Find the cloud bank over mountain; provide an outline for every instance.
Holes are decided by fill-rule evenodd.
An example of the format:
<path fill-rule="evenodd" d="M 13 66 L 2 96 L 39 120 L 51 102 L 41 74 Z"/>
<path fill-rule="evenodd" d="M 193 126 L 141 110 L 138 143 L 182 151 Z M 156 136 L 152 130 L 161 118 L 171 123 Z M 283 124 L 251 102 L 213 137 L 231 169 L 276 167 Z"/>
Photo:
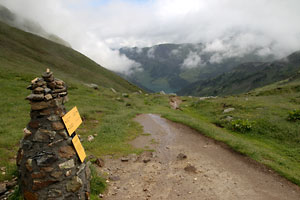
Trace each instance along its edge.
<path fill-rule="evenodd" d="M 223 59 L 233 56 L 242 55 L 257 48 L 260 55 L 276 54 L 280 58 L 300 48 L 300 15 L 300 0 L 254 0 L 250 1 L 232 0 L 188 0 L 184 1 L 178 0 L 110 0 L 74 0 L 70 1 L 60 0 L 0 0 L 0 3 L 22 16 L 36 21 L 48 31 L 57 35 L 70 43 L 73 48 L 83 53 L 105 67 L 115 71 L 126 72 L 139 68 L 139 64 L 120 54 L 118 48 L 126 46 L 131 47 L 135 46 L 139 47 L 150 46 L 161 43 L 205 43 L 205 51 L 215 53 L 210 62 L 219 62 Z M 186 62 L 186 66 L 191 67 L 196 63 L 202 62 L 191 52 L 191 59 Z M 149 52 L 149 56 L 154 56 L 153 52 Z"/>

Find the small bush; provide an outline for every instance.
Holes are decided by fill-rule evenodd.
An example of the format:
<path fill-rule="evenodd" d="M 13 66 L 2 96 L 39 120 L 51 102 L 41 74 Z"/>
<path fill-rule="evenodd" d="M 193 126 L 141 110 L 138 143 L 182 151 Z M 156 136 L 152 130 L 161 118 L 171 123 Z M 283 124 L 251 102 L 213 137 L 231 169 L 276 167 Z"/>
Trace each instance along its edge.
<path fill-rule="evenodd" d="M 16 186 L 14 189 L 14 191 L 8 198 L 8 200 L 23 200 L 23 199 L 20 188 L 18 187 L 20 186 Z"/>
<path fill-rule="evenodd" d="M 94 196 L 98 196 L 99 194 L 104 192 L 106 188 L 107 185 L 106 184 L 105 179 L 101 177 L 98 175 L 95 167 L 91 165 L 90 167 L 91 171 L 91 179 L 90 183 L 91 185 L 91 195 Z"/>
<path fill-rule="evenodd" d="M 292 110 L 294 111 L 290 111 L 288 116 L 288 120 L 291 121 L 295 121 L 300 120 L 300 110 Z"/>
<path fill-rule="evenodd" d="M 239 120 L 234 120 L 230 122 L 231 124 L 231 126 L 234 131 L 237 131 L 243 133 L 250 131 L 253 128 L 254 122 L 252 122 L 247 119 L 246 120 L 242 119 L 237 119 Z"/>

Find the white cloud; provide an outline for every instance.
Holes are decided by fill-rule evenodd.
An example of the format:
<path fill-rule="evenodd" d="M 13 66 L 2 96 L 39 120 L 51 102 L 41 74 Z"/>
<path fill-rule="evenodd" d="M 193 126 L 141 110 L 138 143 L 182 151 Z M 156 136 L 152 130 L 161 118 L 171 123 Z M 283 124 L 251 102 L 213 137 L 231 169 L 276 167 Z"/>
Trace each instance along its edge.
<path fill-rule="evenodd" d="M 225 51 L 226 49 L 226 48 L 222 40 L 218 39 L 217 39 L 212 42 L 207 44 L 204 50 L 204 51 L 208 52 L 212 52 Z"/>
<path fill-rule="evenodd" d="M 149 58 L 154 59 L 155 57 L 155 50 L 156 48 L 155 47 L 151 47 L 147 52 L 148 59 Z"/>
<path fill-rule="evenodd" d="M 205 65 L 204 61 L 203 63 L 201 57 L 196 53 L 198 52 L 189 52 L 188 56 L 185 58 L 182 64 L 182 67 L 185 68 L 189 69 Z"/>
<path fill-rule="evenodd" d="M 176 56 L 180 53 L 179 49 L 173 49 L 170 54 Z"/>
<path fill-rule="evenodd" d="M 300 0 L 254 0 L 250 1 L 242 0 L 152 0 L 148 1 L 114 0 L 109 1 L 97 0 L 25 0 L 0 0 L 0 2 L 12 10 L 26 17 L 36 20 L 49 32 L 56 34 L 70 43 L 72 47 L 92 58 L 100 64 L 110 69 L 120 71 L 126 71 L 133 67 L 137 68 L 137 64 L 125 57 L 120 56 L 118 52 L 110 50 L 125 46 L 135 46 L 142 47 L 162 43 L 207 43 L 206 50 L 219 52 L 214 61 L 235 55 L 241 56 L 255 48 L 262 49 L 259 53 L 275 53 L 280 57 L 300 49 L 300 16 L 299 12 Z"/>

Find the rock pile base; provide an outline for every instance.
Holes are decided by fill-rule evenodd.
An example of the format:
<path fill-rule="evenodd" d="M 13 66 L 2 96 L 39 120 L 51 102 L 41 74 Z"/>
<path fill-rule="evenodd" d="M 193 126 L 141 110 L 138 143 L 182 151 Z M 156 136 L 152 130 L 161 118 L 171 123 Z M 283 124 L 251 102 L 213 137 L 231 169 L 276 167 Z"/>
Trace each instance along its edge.
<path fill-rule="evenodd" d="M 34 79 L 28 89 L 33 91 L 26 99 L 30 101 L 31 107 L 30 115 L 31 119 L 24 131 L 24 137 L 21 142 L 17 157 L 17 164 L 19 172 L 19 184 L 25 199 L 30 200 L 44 199 L 51 200 L 70 199 L 74 200 L 79 199 L 89 199 L 90 188 L 89 186 L 90 172 L 88 164 L 81 162 L 72 144 L 72 137 L 69 136 L 61 118 L 66 112 L 64 104 L 67 100 L 67 88 L 64 82 L 55 78 L 50 70 L 47 70 L 42 77 Z"/>

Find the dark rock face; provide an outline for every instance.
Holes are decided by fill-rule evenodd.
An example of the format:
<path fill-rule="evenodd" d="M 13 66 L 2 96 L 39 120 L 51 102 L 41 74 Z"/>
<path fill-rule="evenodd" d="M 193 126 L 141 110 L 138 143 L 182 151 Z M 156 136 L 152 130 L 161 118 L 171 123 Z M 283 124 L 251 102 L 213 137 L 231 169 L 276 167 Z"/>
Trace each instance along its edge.
<path fill-rule="evenodd" d="M 17 157 L 17 164 L 19 172 L 19 183 L 25 200 L 44 199 L 54 199 L 58 200 L 63 199 L 89 199 L 90 188 L 89 184 L 90 178 L 89 163 L 81 163 L 71 142 L 72 138 L 69 136 L 61 118 L 66 112 L 64 104 L 67 100 L 67 88 L 64 82 L 54 78 L 52 72 L 48 71 L 43 74 L 43 78 L 37 78 L 33 80 L 31 85 L 26 88 L 33 91 L 26 99 L 30 101 L 31 107 L 30 115 L 31 119 L 24 131 L 24 137 L 21 142 Z"/>

